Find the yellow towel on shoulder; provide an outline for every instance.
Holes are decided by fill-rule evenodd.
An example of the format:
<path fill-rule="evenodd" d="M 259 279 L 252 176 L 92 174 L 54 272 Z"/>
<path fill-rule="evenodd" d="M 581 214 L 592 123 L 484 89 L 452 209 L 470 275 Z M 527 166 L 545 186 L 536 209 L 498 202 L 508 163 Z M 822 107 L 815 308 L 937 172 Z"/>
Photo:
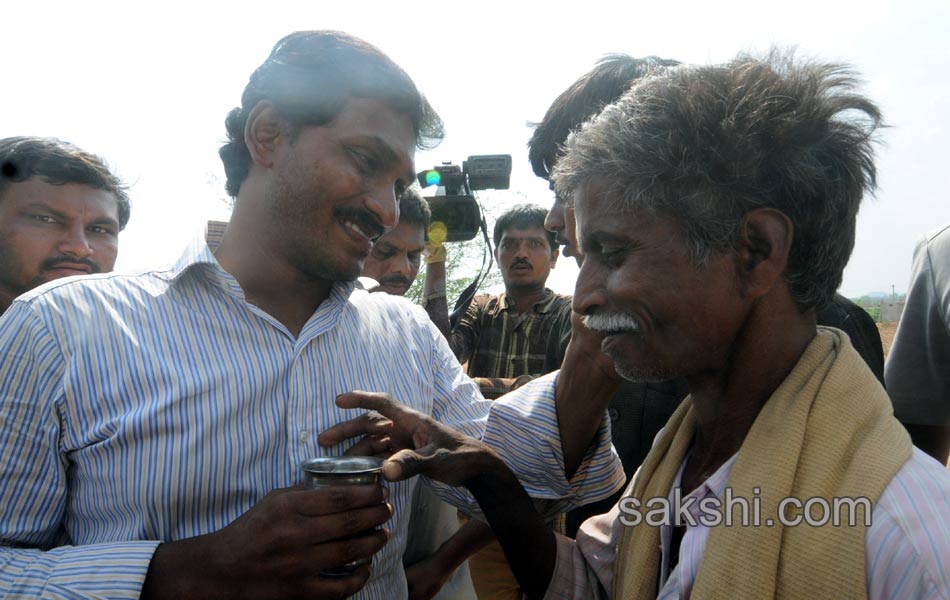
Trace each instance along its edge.
<path fill-rule="evenodd" d="M 781 499 L 791 496 L 804 502 L 811 498 L 868 498 L 872 505 L 911 454 L 912 446 L 908 434 L 893 416 L 889 398 L 843 332 L 822 327 L 786 379 L 763 407 L 744 440 L 728 482 L 734 497 L 761 498 L 761 523 L 760 527 L 718 526 L 711 530 L 691 597 L 695 600 L 711 598 L 866 598 L 865 531 L 863 513 L 857 526 L 782 526 L 777 512 Z M 637 474 L 632 494 L 645 504 L 647 498 L 666 497 L 694 436 L 695 414 L 688 397 L 673 415 Z M 653 599 L 657 597 L 660 554 L 659 528 L 641 523 L 622 532 L 615 564 L 613 598 L 621 600 Z M 775 526 L 765 527 L 768 518 Z"/>

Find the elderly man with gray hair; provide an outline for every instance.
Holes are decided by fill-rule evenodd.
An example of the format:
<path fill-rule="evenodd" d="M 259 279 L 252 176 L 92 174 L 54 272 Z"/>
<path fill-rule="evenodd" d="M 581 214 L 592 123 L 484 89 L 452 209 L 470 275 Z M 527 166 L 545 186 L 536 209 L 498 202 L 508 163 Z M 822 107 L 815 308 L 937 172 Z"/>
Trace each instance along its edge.
<path fill-rule="evenodd" d="M 574 309 L 586 316 L 586 326 L 606 334 L 602 347 L 621 376 L 634 382 L 686 378 L 690 393 L 664 427 L 621 500 L 609 513 L 586 520 L 574 542 L 547 529 L 513 476 L 490 449 L 379 396 L 350 398 L 346 404 L 374 408 L 393 418 L 392 438 L 403 448 L 383 468 L 389 480 L 420 474 L 471 490 L 499 538 L 523 589 L 529 598 L 950 598 L 950 473 L 912 445 L 880 383 L 840 330 L 816 326 L 815 312 L 837 289 L 854 243 L 856 216 L 862 197 L 875 186 L 874 135 L 882 120 L 878 108 L 858 91 L 855 74 L 846 66 L 801 60 L 775 50 L 763 59 L 741 56 L 725 65 L 678 68 L 643 79 L 570 139 L 553 175 L 557 192 L 574 201 L 579 245 L 585 257 L 575 291 Z"/>

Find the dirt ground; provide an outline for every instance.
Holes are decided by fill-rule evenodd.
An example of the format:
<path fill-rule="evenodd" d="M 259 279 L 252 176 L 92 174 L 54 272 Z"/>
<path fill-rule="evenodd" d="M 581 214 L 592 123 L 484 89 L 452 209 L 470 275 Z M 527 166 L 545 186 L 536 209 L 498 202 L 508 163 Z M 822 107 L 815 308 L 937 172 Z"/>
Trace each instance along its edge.
<path fill-rule="evenodd" d="M 890 322 L 888 323 L 878 323 L 877 325 L 882 341 L 885 359 L 888 356 L 889 350 L 892 343 L 898 322 Z"/>

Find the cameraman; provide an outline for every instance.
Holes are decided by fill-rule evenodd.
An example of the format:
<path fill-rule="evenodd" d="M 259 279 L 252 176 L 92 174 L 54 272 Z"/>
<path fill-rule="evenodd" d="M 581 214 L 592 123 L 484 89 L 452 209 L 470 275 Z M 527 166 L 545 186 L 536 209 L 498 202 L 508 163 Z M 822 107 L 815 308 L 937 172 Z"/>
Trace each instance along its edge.
<path fill-rule="evenodd" d="M 467 373 L 479 383 L 483 395 L 487 398 L 495 398 L 548 371 L 544 369 L 546 347 L 549 337 L 558 337 L 570 330 L 571 298 L 554 292 L 545 286 L 549 274 L 556 264 L 559 253 L 554 234 L 544 229 L 546 210 L 534 204 L 525 204 L 512 207 L 498 218 L 493 230 L 494 252 L 505 286 L 505 292 L 499 295 L 484 294 L 476 296 L 450 337 L 451 348 L 462 364 L 467 363 Z"/>

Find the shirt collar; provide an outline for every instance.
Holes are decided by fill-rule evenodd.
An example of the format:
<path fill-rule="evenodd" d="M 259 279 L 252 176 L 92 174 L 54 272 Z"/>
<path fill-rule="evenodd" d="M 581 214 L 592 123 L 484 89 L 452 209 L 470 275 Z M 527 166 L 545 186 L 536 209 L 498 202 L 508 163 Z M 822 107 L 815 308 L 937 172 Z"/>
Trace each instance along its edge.
<path fill-rule="evenodd" d="M 547 314 L 552 308 L 557 296 L 551 289 L 545 288 L 543 296 L 533 305 L 533 311 L 540 314 Z M 499 297 L 499 307 L 503 310 L 507 310 L 510 308 L 508 296 L 506 292 L 502 292 Z"/>
<path fill-rule="evenodd" d="M 682 496 L 683 500 L 694 496 L 697 500 L 688 510 L 697 521 L 702 514 L 698 502 L 707 497 L 711 496 L 722 497 L 734 466 L 739 454 L 735 453 L 697 488 Z M 690 454 L 689 452 L 682 462 L 671 486 L 671 494 L 674 489 L 681 487 L 681 478 Z"/>
<path fill-rule="evenodd" d="M 222 242 L 228 223 L 219 221 L 208 221 L 203 232 L 194 236 L 171 270 L 172 281 L 177 282 L 189 272 L 200 273 L 208 282 L 244 299 L 244 293 L 236 279 L 221 266 L 214 254 Z M 357 282 L 335 282 L 328 298 L 335 305 L 341 305 L 347 301 L 352 293 L 358 286 Z"/>
<path fill-rule="evenodd" d="M 244 296 L 235 278 L 222 268 L 213 254 L 220 245 L 227 227 L 227 223 L 219 221 L 208 221 L 204 231 L 194 236 L 171 270 L 172 281 L 176 282 L 180 280 L 189 272 L 199 272 L 211 282 L 227 290 Z"/>

